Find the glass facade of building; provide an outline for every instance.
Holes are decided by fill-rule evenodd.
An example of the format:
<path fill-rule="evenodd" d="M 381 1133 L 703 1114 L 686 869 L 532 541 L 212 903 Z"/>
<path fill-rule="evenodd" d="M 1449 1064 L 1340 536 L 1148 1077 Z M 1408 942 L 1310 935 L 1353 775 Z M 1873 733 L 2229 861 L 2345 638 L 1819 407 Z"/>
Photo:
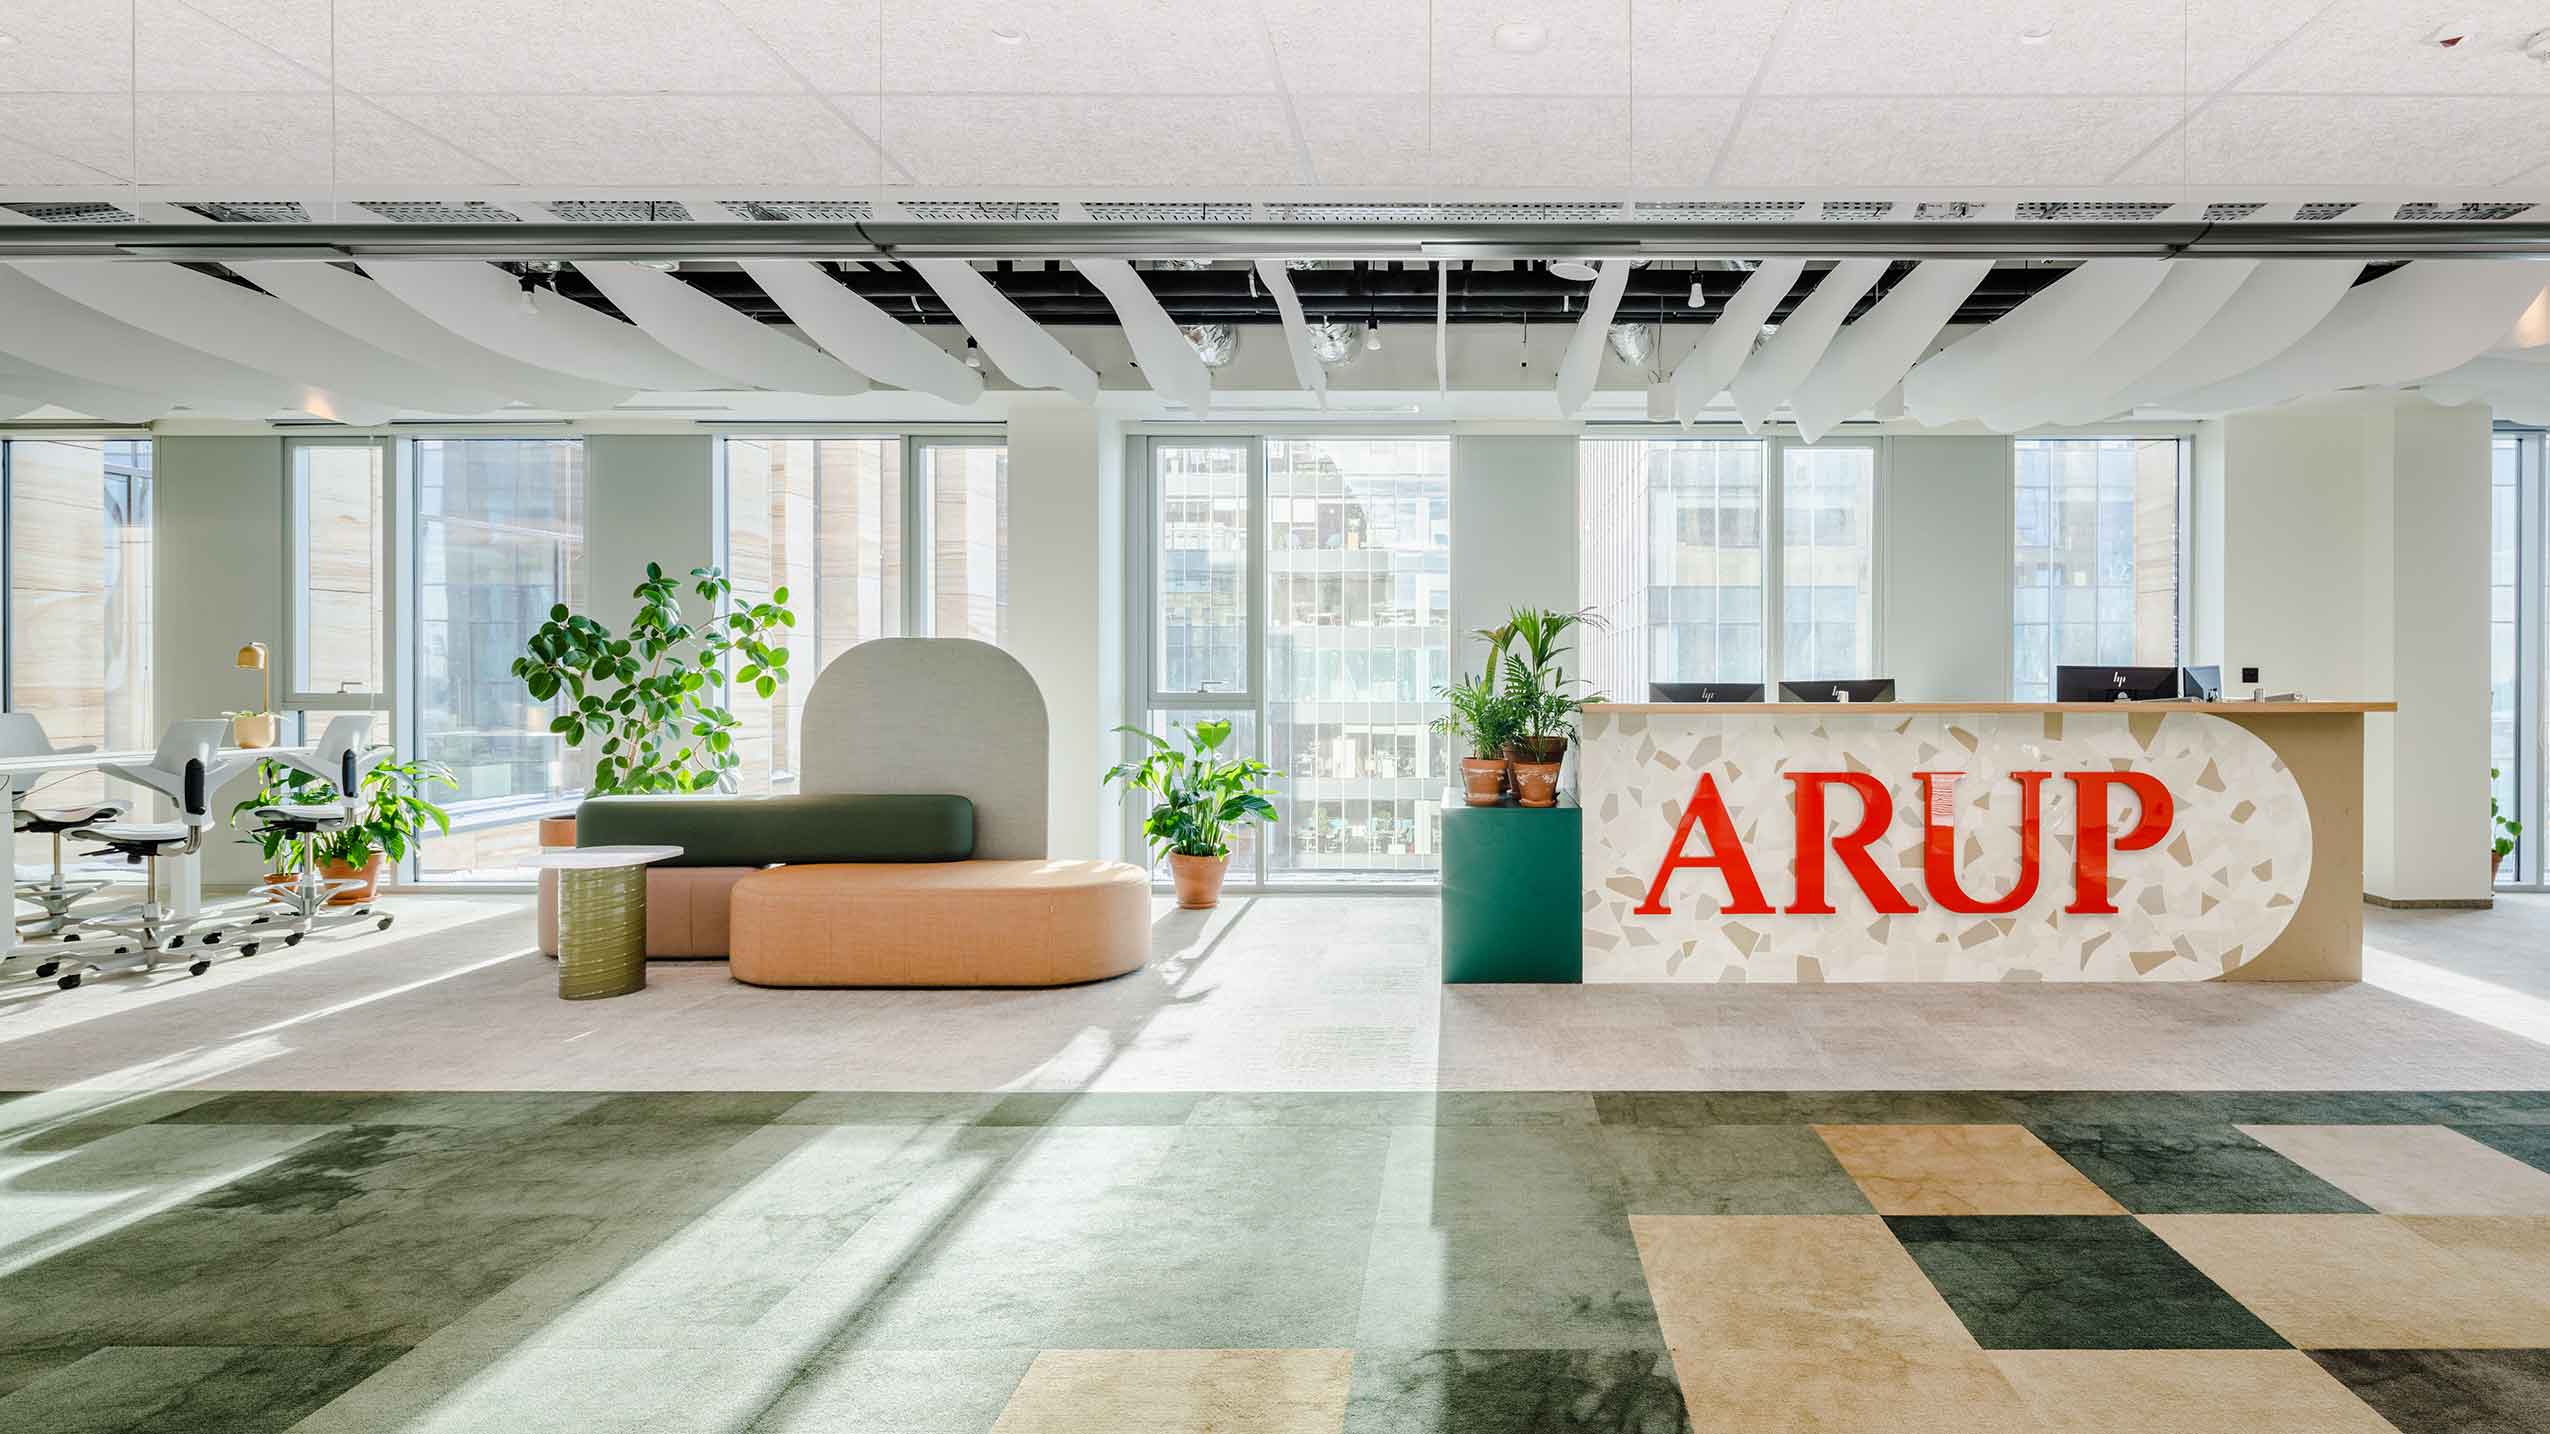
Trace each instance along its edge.
<path fill-rule="evenodd" d="M 2175 665 L 2180 657 L 2181 512 L 2186 471 L 2185 441 L 2177 438 L 2018 439 L 2013 445 L 2016 474 L 2014 585 L 2013 697 L 2024 702 L 2051 700 L 2058 665 Z"/>

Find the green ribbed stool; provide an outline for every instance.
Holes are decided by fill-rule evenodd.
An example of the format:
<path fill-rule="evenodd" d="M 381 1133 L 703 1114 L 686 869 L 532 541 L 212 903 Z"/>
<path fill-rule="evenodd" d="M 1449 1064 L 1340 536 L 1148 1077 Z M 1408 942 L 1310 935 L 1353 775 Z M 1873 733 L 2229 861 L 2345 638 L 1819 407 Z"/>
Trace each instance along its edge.
<path fill-rule="evenodd" d="M 558 894 L 559 998 L 566 1000 L 587 1000 L 630 994 L 646 985 L 646 866 L 682 856 L 679 846 L 596 846 L 542 853 L 532 865 L 559 870 Z"/>

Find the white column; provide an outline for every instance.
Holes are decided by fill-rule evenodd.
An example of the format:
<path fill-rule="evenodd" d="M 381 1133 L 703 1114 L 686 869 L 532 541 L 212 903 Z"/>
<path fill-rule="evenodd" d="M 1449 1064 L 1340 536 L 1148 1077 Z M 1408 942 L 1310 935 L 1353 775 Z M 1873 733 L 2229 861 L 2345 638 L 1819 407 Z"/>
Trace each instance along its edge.
<path fill-rule="evenodd" d="M 1450 517 L 1453 529 L 1449 578 L 1453 639 L 1452 672 L 1476 672 L 1485 660 L 1486 647 L 1468 634 L 1502 624 L 1515 606 L 1572 611 L 1581 605 L 1577 532 L 1579 437 L 1573 432 L 1553 434 L 1481 434 L 1456 436 L 1452 456 Z"/>
<path fill-rule="evenodd" d="M 618 631 L 634 609 L 628 597 L 651 561 L 684 583 L 684 598 L 697 617 L 697 598 L 687 591 L 687 573 L 712 562 L 720 539 L 714 528 L 714 438 L 693 432 L 678 434 L 592 433 L 585 438 L 587 611 Z"/>
<path fill-rule="evenodd" d="M 1125 716 L 1126 566 L 1122 423 L 1099 410 L 1062 396 L 1039 393 L 1015 398 L 1008 407 L 1009 649 L 1037 680 L 1046 704 L 1050 733 L 1049 770 L 1050 851 L 1056 857 L 1118 856 L 1123 846 L 1115 795 L 1101 789 L 1098 778 L 1122 741 L 1109 733 Z"/>

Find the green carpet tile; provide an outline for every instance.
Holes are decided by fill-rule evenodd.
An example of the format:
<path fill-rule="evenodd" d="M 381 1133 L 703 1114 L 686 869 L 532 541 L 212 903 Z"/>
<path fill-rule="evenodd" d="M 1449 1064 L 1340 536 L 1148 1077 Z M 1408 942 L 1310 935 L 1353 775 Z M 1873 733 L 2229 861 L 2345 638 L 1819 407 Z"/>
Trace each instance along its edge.
<path fill-rule="evenodd" d="M 610 1428 L 966 1434 L 1059 1427 L 1516 1434 L 1831 1426 L 1834 1409 L 1928 1429 L 1937 1411 L 1891 1408 L 1871 1369 L 1928 1370 L 1903 1390 L 1987 1388 L 2014 1410 L 2074 1377 L 2103 1390 L 2169 1351 L 2226 1351 L 2223 1379 L 2313 1379 L 2409 1433 L 2550 1429 L 2550 1092 L 1619 1092 L 1415 1093 L 233 1092 L 0 1098 L 0 1428 L 68 1431 Z M 2315 1256 L 2322 1248 L 2389 1251 L 2397 1271 Z"/>

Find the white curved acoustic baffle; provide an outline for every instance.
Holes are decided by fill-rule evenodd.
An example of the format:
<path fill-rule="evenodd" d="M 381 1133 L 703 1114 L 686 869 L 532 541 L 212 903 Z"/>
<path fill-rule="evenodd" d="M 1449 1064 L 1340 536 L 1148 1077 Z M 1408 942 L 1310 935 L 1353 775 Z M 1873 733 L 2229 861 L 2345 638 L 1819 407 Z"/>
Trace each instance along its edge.
<path fill-rule="evenodd" d="M 2500 350 L 2515 351 L 2532 351 L 2550 348 L 2550 286 L 2545 286 L 2518 318 L 2507 336 L 2495 347 Z"/>
<path fill-rule="evenodd" d="M 0 350 L 47 369 L 96 384 L 165 394 L 195 410 L 224 416 L 261 417 L 295 411 L 360 425 L 386 422 L 397 410 L 374 400 L 299 384 L 172 342 L 75 302 L 12 267 L 0 266 Z"/>
<path fill-rule="evenodd" d="M 1803 261 L 1795 259 L 1765 259 L 1730 299 L 1671 376 L 1675 419 L 1686 426 L 1722 391 L 1752 349 L 1761 327 L 1803 271 Z"/>
<path fill-rule="evenodd" d="M 2550 422 L 2550 364 L 2521 361 L 2492 353 L 2420 382 L 2417 390 L 2436 401 L 2451 404 L 2487 402 L 2497 418 L 2536 424 Z M 0 374 L 0 386 L 10 381 Z"/>
<path fill-rule="evenodd" d="M 2122 411 L 2117 396 L 2179 349 L 2212 319 L 2255 271 L 2256 261 L 2235 259 L 2177 260 L 2149 299 L 2102 345 L 2086 354 L 2072 369 L 2018 395 L 1983 416 L 1987 425 L 2005 433 L 2047 422 L 2089 423 Z"/>
<path fill-rule="evenodd" d="M 20 271 L 76 302 L 173 341 L 280 377 L 349 390 L 406 410 L 448 414 L 481 414 L 502 407 L 510 396 L 468 383 L 463 375 L 431 370 L 348 336 L 261 292 L 170 263 L 137 261 L 112 264 L 66 261 L 20 263 Z"/>
<path fill-rule="evenodd" d="M 1911 417 L 1928 426 L 1976 418 L 2006 403 L 2032 385 L 2044 384 L 2073 369 L 2081 355 L 2106 342 L 2150 296 L 2168 272 L 2167 260 L 2103 259 L 2087 261 L 1998 319 L 1914 367 L 1904 378 L 1904 398 Z"/>
<path fill-rule="evenodd" d="M 1787 401 L 1826 352 L 1852 308 L 1876 283 L 1888 266 L 1884 260 L 1850 259 L 1837 262 L 1776 332 L 1746 358 L 1727 388 L 1747 432 L 1757 432 L 1778 406 Z"/>
<path fill-rule="evenodd" d="M 685 391 L 734 387 L 736 380 L 707 371 L 674 354 L 635 327 L 555 293 L 539 292 L 530 306 L 516 277 L 491 265 L 472 261 L 372 261 L 362 261 L 361 269 L 401 301 L 461 337 L 530 365 L 632 389 Z"/>
<path fill-rule="evenodd" d="M 1260 259 L 1254 262 L 1258 278 L 1276 305 L 1295 374 L 1304 389 L 1316 395 L 1322 407 L 1326 406 L 1327 389 L 1324 369 L 1313 351 L 1307 323 L 1297 294 L 1281 259 Z"/>
<path fill-rule="evenodd" d="M 375 281 L 331 264 L 276 260 L 229 261 L 228 267 L 278 300 L 343 333 L 441 372 L 466 374 L 533 407 L 562 412 L 591 412 L 611 408 L 636 392 L 631 386 L 605 384 L 525 363 L 465 339 L 402 302 Z"/>
<path fill-rule="evenodd" d="M 2363 267 L 2357 260 L 2268 261 L 2258 265 L 2212 320 L 2141 379 L 2128 385 L 2113 401 L 2112 412 L 2150 403 L 2168 394 L 2215 383 L 2265 363 L 2313 329 L 2346 294 Z"/>
<path fill-rule="evenodd" d="M 805 260 L 743 260 L 741 267 L 805 334 L 842 363 L 878 381 L 959 404 L 973 403 L 984 392 L 981 374 Z"/>
<path fill-rule="evenodd" d="M 1854 415 L 1867 410 L 1885 398 L 1924 352 L 1992 267 L 1989 261 L 1933 260 L 1922 262 L 1858 320 L 1839 334 L 1788 399 L 1802 439 L 1812 444 Z"/>
<path fill-rule="evenodd" d="M 928 283 L 1003 374 L 1022 387 L 1059 389 L 1085 402 L 1094 402 L 1099 390 L 1098 375 L 1006 298 L 964 260 L 917 259 L 909 266 Z"/>
<path fill-rule="evenodd" d="M 1154 392 L 1200 416 L 1210 411 L 1212 391 L 1211 372 L 1130 264 L 1121 259 L 1073 259 L 1074 266 L 1106 297 L 1113 308 L 1144 377 Z"/>
<path fill-rule="evenodd" d="M 834 396 L 862 393 L 869 389 L 865 379 L 823 351 L 741 313 L 666 272 L 623 261 L 578 261 L 576 266 L 627 319 L 670 350 L 704 368 L 772 391 Z"/>
<path fill-rule="evenodd" d="M 2403 383 L 2443 373 L 2473 359 L 2498 342 L 2539 291 L 2542 270 L 2530 261 L 2415 261 L 2351 289 L 2311 333 L 2264 365 L 2223 382 L 2163 398 L 2162 403 L 2194 413 L 2229 412 L 2350 387 Z"/>
<path fill-rule="evenodd" d="M 1556 392 L 1561 417 L 1573 417 L 1589 399 L 1596 384 L 1610 326 L 1623 293 L 1631 267 L 1623 260 L 1602 260 L 1583 313 L 1564 352 L 1556 380 Z"/>
<path fill-rule="evenodd" d="M 7 416 L 20 417 L 35 408 L 50 404 L 101 420 L 139 423 L 165 416 L 178 404 L 166 395 L 143 393 L 118 386 L 93 383 L 0 353 L 0 388 L 12 395 L 11 401 L 27 400 Z M 253 412 L 237 416 L 255 417 Z"/>

